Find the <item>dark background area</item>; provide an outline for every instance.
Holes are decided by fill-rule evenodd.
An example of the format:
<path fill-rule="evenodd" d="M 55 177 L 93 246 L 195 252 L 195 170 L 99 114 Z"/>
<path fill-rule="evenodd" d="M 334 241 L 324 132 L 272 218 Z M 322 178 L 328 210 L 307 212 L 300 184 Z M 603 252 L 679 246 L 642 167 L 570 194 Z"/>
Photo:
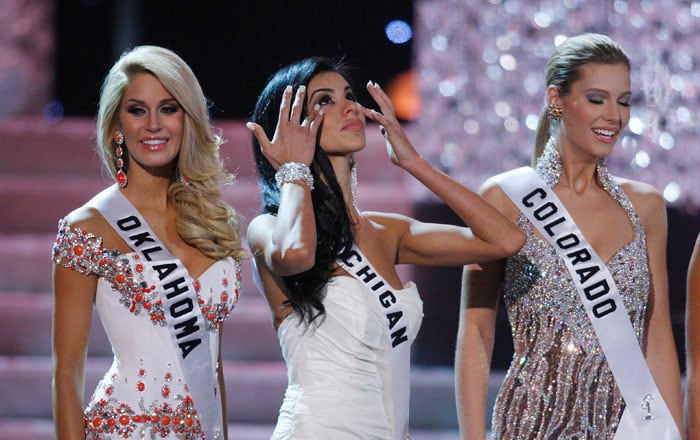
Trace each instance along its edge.
<path fill-rule="evenodd" d="M 199 78 L 206 95 L 213 102 L 212 117 L 227 119 L 246 119 L 251 112 L 258 94 L 271 74 L 281 67 L 304 57 L 322 55 L 343 59 L 356 69 L 355 80 L 364 85 L 368 79 L 384 84 L 411 66 L 411 41 L 398 45 L 388 41 L 384 28 L 391 20 L 400 19 L 413 24 L 413 3 L 408 0 L 354 0 L 350 1 L 306 0 L 302 1 L 230 0 L 144 0 L 61 0 L 56 5 L 57 30 L 55 96 L 63 103 L 65 116 L 92 116 L 96 111 L 100 85 L 109 68 L 123 51 L 140 44 L 156 44 L 172 49 L 185 59 Z"/>

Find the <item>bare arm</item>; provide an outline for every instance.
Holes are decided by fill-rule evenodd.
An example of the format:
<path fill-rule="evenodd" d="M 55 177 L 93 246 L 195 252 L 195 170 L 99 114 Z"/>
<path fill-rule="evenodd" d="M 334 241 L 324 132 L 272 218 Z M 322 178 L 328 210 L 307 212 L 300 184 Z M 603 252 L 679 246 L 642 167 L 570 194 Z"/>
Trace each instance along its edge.
<path fill-rule="evenodd" d="M 218 347 L 217 367 L 216 369 L 217 379 L 219 386 L 222 410 L 222 417 L 224 436 L 224 440 L 228 440 L 228 421 L 226 393 L 226 389 L 223 368 L 221 349 L 223 337 L 223 326 L 221 326 L 219 330 Z"/>
<path fill-rule="evenodd" d="M 504 259 L 483 264 L 465 267 L 462 282 L 462 294 L 455 362 L 455 380 L 456 400 L 461 439 L 486 439 L 487 395 L 495 332 L 495 325 L 499 291 L 504 269 Z"/>
<path fill-rule="evenodd" d="M 524 233 L 497 209 L 477 194 L 433 166 L 418 154 L 395 117 L 392 105 L 388 97 L 377 85 L 369 83 L 368 90 L 380 107 L 381 113 L 367 109 L 363 110 L 366 116 L 372 119 L 383 127 L 387 142 L 387 146 L 392 162 L 406 170 L 439 197 L 468 225 L 469 229 L 434 224 L 414 223 L 409 232 L 402 240 L 402 261 L 417 264 L 430 264 L 438 257 L 441 261 L 433 264 L 460 265 L 505 257 L 518 251 L 525 241 Z M 436 241 L 447 243 L 448 247 L 434 245 Z M 442 254 L 441 249 L 448 251 Z"/>
<path fill-rule="evenodd" d="M 643 197 L 636 197 L 641 218 L 644 225 L 647 241 L 652 288 L 649 309 L 646 356 L 647 362 L 654 379 L 680 430 L 682 426 L 682 402 L 679 367 L 675 343 L 673 338 L 670 315 L 666 256 L 667 226 L 666 211 L 663 199 L 658 192 L 645 190 Z"/>
<path fill-rule="evenodd" d="M 311 199 L 311 188 L 302 181 L 298 180 L 283 185 L 280 189 L 280 204 L 276 219 L 265 220 L 265 227 L 271 228 L 268 234 L 256 227 L 252 238 L 259 245 L 253 251 L 263 252 L 265 264 L 275 273 L 285 276 L 304 272 L 313 266 L 315 260 L 316 238 L 316 228 Z M 273 139 L 270 141 L 261 126 L 252 122 L 248 125 L 261 146 L 263 154 L 276 170 L 284 163 L 295 162 L 307 165 L 312 163 L 318 128 L 322 119 L 322 113 L 315 108 L 304 121 L 300 121 L 306 88 L 300 87 L 291 106 L 292 88 L 288 87 L 285 91 L 280 108 L 280 115 Z"/>
<path fill-rule="evenodd" d="M 53 370 L 52 392 L 54 420 L 57 440 L 85 439 L 85 432 L 83 410 L 83 402 L 85 375 L 85 367 L 92 311 L 96 282 L 96 277 L 83 275 L 61 266 L 55 265 L 53 271 L 53 307 L 52 330 Z"/>
<path fill-rule="evenodd" d="M 494 346 L 496 315 L 499 297 L 505 269 L 505 259 L 465 267 L 462 282 L 462 293 L 455 363 L 456 399 L 461 438 L 481 440 L 486 439 L 487 395 L 492 355 Z M 482 188 L 482 195 L 509 218 L 516 218 L 518 211 L 501 190 L 488 180 Z"/>
<path fill-rule="evenodd" d="M 687 432 L 689 439 L 700 439 L 700 236 L 697 237 L 688 268 L 686 307 L 686 322 L 687 388 L 686 394 Z"/>

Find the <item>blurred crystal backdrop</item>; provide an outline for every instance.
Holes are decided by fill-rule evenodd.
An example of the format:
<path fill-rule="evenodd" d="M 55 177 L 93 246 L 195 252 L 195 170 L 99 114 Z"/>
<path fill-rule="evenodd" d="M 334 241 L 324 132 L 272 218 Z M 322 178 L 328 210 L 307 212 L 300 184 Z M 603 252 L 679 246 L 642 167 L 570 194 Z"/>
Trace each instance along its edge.
<path fill-rule="evenodd" d="M 698 97 L 700 82 L 697 69 L 700 43 L 700 2 L 677 0 L 632 1 L 618 0 L 418 0 L 415 5 L 415 66 L 421 103 L 415 139 L 429 158 L 453 176 L 473 188 L 477 187 L 489 176 L 530 162 L 536 122 L 544 103 L 544 67 L 556 43 L 566 37 L 585 32 L 606 33 L 623 46 L 632 61 L 633 108 L 629 126 L 609 160 L 610 169 L 618 175 L 651 183 L 662 192 L 669 205 L 684 206 L 694 211 L 700 206 L 700 188 L 697 172 L 700 168 L 700 154 L 697 150 L 699 112 Z M 412 189 L 418 199 L 431 197 L 416 184 Z"/>

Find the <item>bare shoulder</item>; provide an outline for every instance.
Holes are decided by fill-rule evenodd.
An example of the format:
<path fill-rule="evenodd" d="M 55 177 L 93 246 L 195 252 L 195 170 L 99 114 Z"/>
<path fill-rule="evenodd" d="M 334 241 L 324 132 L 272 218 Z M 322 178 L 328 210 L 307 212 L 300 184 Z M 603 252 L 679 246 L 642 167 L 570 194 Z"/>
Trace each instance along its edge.
<path fill-rule="evenodd" d="M 642 220 L 658 215 L 660 211 L 665 212 L 665 201 L 660 191 L 653 186 L 647 183 L 619 177 L 615 177 L 615 181 L 621 186 L 625 193 L 629 198 L 638 214 Z"/>
<path fill-rule="evenodd" d="M 98 237 L 102 238 L 111 236 L 113 232 L 111 225 L 108 222 L 96 208 L 84 205 L 66 215 L 63 219 L 66 225 L 72 229 L 81 230 L 91 233 Z"/>
<path fill-rule="evenodd" d="M 500 186 L 499 187 L 498 180 L 504 175 L 496 175 L 486 180 L 481 186 L 478 192 L 484 199 L 500 211 L 508 218 L 514 221 L 517 217 L 520 211 L 513 203 Z"/>

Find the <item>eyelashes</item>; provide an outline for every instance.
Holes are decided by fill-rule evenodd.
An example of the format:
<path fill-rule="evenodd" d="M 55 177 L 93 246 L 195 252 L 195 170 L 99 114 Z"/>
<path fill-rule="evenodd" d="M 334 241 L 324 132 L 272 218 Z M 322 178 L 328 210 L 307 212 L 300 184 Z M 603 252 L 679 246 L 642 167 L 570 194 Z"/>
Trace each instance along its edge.
<path fill-rule="evenodd" d="M 158 112 L 168 115 L 177 113 L 182 109 L 178 105 L 170 104 L 161 106 L 158 110 Z M 132 106 L 128 106 L 126 111 L 131 114 L 136 115 L 141 115 L 146 113 L 147 111 L 145 107 L 137 105 Z"/>
<path fill-rule="evenodd" d="M 330 104 L 334 104 L 337 102 L 329 95 L 322 95 L 313 103 L 314 105 L 318 104 L 318 105 L 322 106 Z M 354 94 L 350 92 L 345 95 L 345 99 L 352 102 L 357 102 L 357 100 Z"/>
<path fill-rule="evenodd" d="M 593 98 L 589 97 L 588 100 L 591 103 L 596 105 L 600 105 L 604 104 L 605 100 L 603 99 Z M 617 104 L 622 106 L 625 107 L 630 107 L 631 103 L 627 101 L 617 101 Z"/>

